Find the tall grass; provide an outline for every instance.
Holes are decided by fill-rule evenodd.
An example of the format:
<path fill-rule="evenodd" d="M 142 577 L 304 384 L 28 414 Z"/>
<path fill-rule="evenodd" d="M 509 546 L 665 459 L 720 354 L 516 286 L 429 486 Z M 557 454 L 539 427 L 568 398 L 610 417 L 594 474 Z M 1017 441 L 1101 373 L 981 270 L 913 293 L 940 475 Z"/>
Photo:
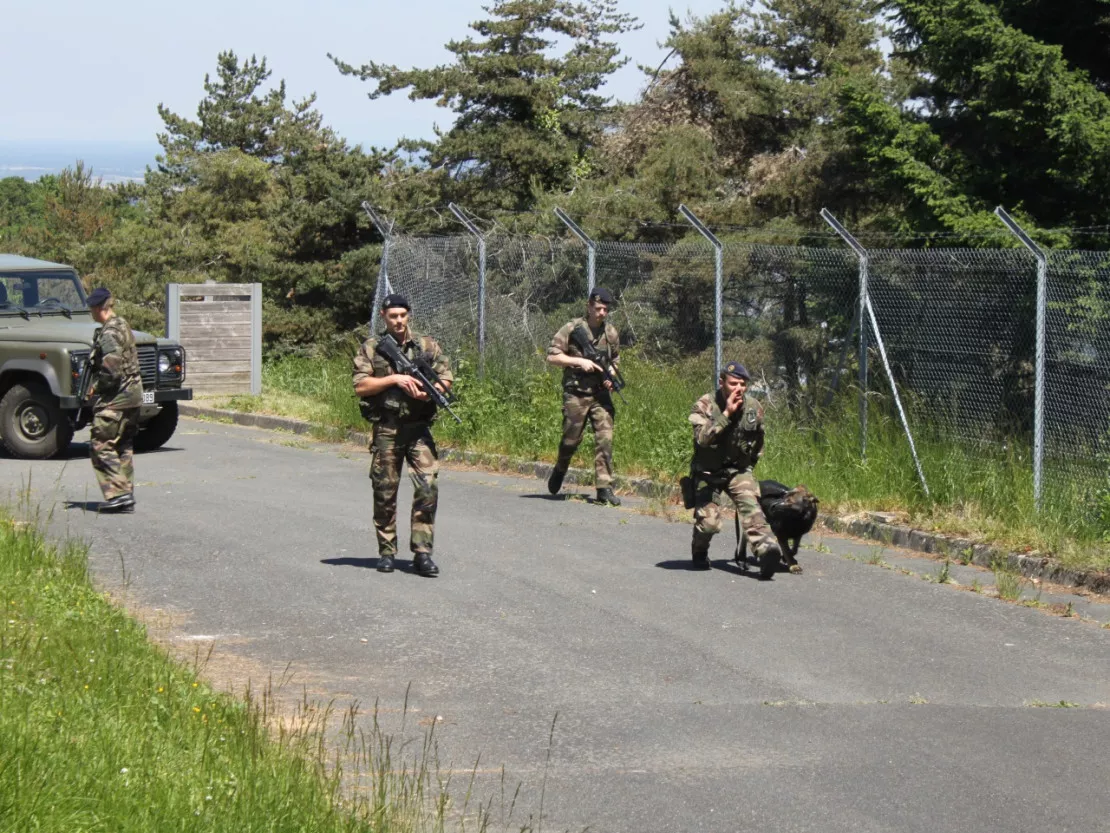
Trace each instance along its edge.
<path fill-rule="evenodd" d="M 1051 552 L 1068 564 L 1110 570 L 1110 516 L 1077 481 L 1060 477 L 1057 482 L 1070 484 L 1050 491 L 1043 513 L 1033 511 L 1031 460 L 1015 445 L 957 443 L 915 417 L 915 440 L 930 494 L 923 491 L 903 429 L 885 396 L 869 393 L 868 455 L 861 461 L 857 391 L 848 389 L 817 415 L 800 416 L 773 396 L 767 406 L 767 444 L 756 475 L 790 484 L 804 483 L 821 497 L 825 511 L 870 509 L 907 512 L 912 522 L 946 532 L 985 538 L 1004 546 Z M 554 461 L 561 430 L 560 375 L 536 362 L 513 368 L 491 361 L 484 379 L 479 379 L 473 362 L 464 358 L 456 369 L 458 409 L 463 425 L 442 418 L 435 429 L 440 444 L 549 461 Z M 701 369 L 662 368 L 638 359 L 634 351 L 625 351 L 622 368 L 629 382 L 626 406 L 617 400 L 615 464 L 620 473 L 649 476 L 673 483 L 688 467 L 692 439 L 687 417 L 694 400 L 710 388 Z M 287 359 L 267 366 L 263 375 L 267 394 L 260 401 L 241 397 L 233 406 L 291 413 L 316 411 L 315 420 L 334 429 L 364 428 L 351 388 L 349 359 L 341 356 L 325 360 Z M 578 456 L 580 464 L 590 466 L 592 436 L 588 431 Z"/>
<path fill-rule="evenodd" d="M 341 715 L 308 703 L 280 704 L 271 686 L 238 699 L 213 691 L 192 671 L 176 663 L 146 640 L 145 631 L 88 584 L 86 548 L 73 542 L 54 548 L 34 528 L 0 514 L 0 831 L 60 833 L 97 830 L 142 833 L 153 831 L 279 832 L 440 831 L 447 825 L 485 830 L 494 820 L 494 806 L 453 805 L 436 761 L 434 737 L 426 732 L 411 746 L 382 733 L 376 718 L 368 729 L 353 707 Z M 500 822 L 507 822 L 514 808 L 502 802 Z"/>

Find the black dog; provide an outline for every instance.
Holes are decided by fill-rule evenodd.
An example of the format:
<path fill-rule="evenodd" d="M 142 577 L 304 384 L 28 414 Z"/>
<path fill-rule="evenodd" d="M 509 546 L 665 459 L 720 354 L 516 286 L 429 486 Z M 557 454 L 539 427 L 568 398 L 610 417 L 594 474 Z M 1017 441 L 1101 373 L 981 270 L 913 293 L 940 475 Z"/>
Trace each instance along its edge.
<path fill-rule="evenodd" d="M 818 499 L 802 484 L 792 489 L 774 480 L 761 480 L 759 503 L 766 518 L 781 547 L 784 560 L 791 573 L 801 573 L 802 569 L 795 559 L 802 536 L 810 531 L 817 516 Z M 736 560 L 742 564 L 746 562 L 747 539 L 742 536 Z"/>

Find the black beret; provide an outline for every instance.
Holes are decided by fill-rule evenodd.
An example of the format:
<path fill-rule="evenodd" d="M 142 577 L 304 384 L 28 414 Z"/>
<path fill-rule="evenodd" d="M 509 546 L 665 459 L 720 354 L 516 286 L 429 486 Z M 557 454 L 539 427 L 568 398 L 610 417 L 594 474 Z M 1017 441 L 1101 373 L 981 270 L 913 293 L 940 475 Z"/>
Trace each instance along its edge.
<path fill-rule="evenodd" d="M 596 300 L 606 305 L 612 305 L 614 302 L 612 293 L 607 288 L 601 287 L 595 287 L 590 293 L 588 297 L 590 301 Z"/>
<path fill-rule="evenodd" d="M 411 306 L 407 297 L 398 293 L 393 293 L 386 296 L 382 303 L 382 310 L 386 309 L 400 307 L 411 312 Z"/>
<path fill-rule="evenodd" d="M 88 306 L 93 307 L 101 306 L 113 296 L 107 288 L 101 287 L 95 289 L 88 295 L 87 300 Z"/>
<path fill-rule="evenodd" d="M 727 375 L 744 379 L 750 381 L 750 375 L 744 366 L 738 362 L 730 361 L 724 365 L 721 372 L 722 376 Z"/>

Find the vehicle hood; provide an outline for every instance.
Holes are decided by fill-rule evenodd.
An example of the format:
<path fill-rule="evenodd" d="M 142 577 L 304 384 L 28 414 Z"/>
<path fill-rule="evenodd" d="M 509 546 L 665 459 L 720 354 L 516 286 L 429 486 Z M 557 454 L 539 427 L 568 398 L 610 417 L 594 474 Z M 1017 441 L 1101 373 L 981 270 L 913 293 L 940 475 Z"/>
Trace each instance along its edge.
<path fill-rule="evenodd" d="M 8 341 L 81 344 L 91 348 L 94 334 L 100 325 L 87 318 L 68 319 L 60 315 L 41 318 L 33 315 L 29 322 L 19 317 L 0 317 L 0 341 Z M 136 345 L 155 344 L 158 339 L 148 334 L 133 329 Z"/>

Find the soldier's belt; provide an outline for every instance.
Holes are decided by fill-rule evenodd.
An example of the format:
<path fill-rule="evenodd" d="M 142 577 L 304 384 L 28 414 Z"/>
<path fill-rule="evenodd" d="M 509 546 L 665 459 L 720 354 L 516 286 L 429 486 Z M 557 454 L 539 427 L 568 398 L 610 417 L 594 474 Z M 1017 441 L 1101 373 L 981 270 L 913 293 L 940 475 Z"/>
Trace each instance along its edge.
<path fill-rule="evenodd" d="M 376 424 L 383 427 L 403 429 L 401 428 L 424 427 L 430 427 L 432 423 L 429 419 L 411 420 L 405 420 L 387 416 L 383 416 Z"/>

